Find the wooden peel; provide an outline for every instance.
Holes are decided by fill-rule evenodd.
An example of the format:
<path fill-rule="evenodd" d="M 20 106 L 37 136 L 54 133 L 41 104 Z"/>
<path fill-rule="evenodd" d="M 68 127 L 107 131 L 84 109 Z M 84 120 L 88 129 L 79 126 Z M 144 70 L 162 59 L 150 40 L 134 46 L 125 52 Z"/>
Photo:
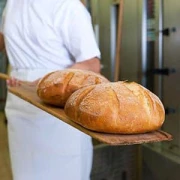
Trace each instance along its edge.
<path fill-rule="evenodd" d="M 71 119 L 65 115 L 64 109 L 45 104 L 39 98 L 36 93 L 36 86 L 29 86 L 29 83 L 32 84 L 30 81 L 28 84 L 27 83 L 22 83 L 21 86 L 12 87 L 8 87 L 8 90 L 15 95 L 30 103 L 35 106 L 57 118 L 57 120 L 60 120 L 81 131 L 95 139 L 103 143 L 111 145 L 128 145 L 137 144 L 148 143 L 164 141 L 168 141 L 172 140 L 172 136 L 169 134 L 160 130 L 148 133 L 140 134 L 129 135 L 115 134 L 102 133 L 89 130 L 70 120 Z M 9 76 L 2 74 L 0 74 L 0 78 L 7 79 L 9 78 Z"/>
<path fill-rule="evenodd" d="M 0 77 L 1 79 L 8 80 L 10 77 L 8 75 L 1 73 L 0 72 Z"/>
<path fill-rule="evenodd" d="M 28 85 L 29 86 L 35 86 L 36 85 L 36 81 L 33 82 L 27 81 L 18 80 L 19 85 L 24 84 Z M 11 77 L 6 74 L 2 73 L 0 73 L 0 79 L 2 79 L 7 80 L 11 78 Z"/>

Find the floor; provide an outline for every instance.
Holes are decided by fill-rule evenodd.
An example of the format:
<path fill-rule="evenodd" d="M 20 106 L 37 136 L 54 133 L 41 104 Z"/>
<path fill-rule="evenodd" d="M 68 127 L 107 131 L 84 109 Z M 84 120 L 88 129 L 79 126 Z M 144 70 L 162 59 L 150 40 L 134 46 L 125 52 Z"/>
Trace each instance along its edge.
<path fill-rule="evenodd" d="M 7 127 L 4 120 L 5 118 L 3 113 L 1 111 L 0 114 L 0 180 L 12 180 L 11 170 L 10 165 L 9 152 L 8 148 L 7 131 Z"/>

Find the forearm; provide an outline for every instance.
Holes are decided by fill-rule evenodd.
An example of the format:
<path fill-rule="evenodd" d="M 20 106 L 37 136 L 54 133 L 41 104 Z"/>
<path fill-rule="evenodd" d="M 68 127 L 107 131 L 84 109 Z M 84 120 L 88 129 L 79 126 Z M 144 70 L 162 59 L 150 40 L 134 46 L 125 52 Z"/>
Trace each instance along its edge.
<path fill-rule="evenodd" d="M 87 70 L 92 71 L 96 73 L 100 73 L 100 60 L 97 58 L 93 58 L 79 63 L 75 63 L 75 64 L 69 67 L 69 68 L 78 69 Z M 18 86 L 22 84 L 24 82 L 20 80 L 13 77 L 11 77 L 11 78 L 7 80 L 7 85 L 10 86 Z M 40 77 L 39 79 L 38 79 L 34 81 L 29 83 L 29 85 L 34 85 L 32 86 L 36 85 L 35 86 L 38 84 L 41 79 Z"/>
<path fill-rule="evenodd" d="M 92 71 L 96 73 L 100 73 L 100 60 L 97 58 L 91 58 L 93 59 L 86 60 L 82 62 L 76 63 L 73 65 L 68 68 L 79 69 Z M 36 81 L 32 82 L 34 85 L 37 85 L 38 83 L 41 79 L 41 78 L 37 79 Z"/>
<path fill-rule="evenodd" d="M 73 65 L 68 68 L 79 69 L 80 69 L 92 71 L 96 73 L 100 73 L 100 60 L 97 58 L 91 58 L 93 59 L 86 60 L 82 62 L 76 63 Z"/>

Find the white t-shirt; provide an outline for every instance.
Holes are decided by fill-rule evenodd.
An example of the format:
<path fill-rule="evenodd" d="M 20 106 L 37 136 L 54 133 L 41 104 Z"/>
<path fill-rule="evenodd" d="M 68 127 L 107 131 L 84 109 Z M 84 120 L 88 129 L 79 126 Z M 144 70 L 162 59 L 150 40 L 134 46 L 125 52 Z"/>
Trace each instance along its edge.
<path fill-rule="evenodd" d="M 95 38 L 91 22 L 91 18 L 88 12 L 82 3 L 78 0 L 8 0 L 5 10 L 3 23 L 1 28 L 5 38 L 6 48 L 11 66 L 16 69 L 41 69 L 45 68 L 58 69 L 64 69 L 76 62 L 80 62 L 95 57 L 100 57 L 100 53 Z"/>

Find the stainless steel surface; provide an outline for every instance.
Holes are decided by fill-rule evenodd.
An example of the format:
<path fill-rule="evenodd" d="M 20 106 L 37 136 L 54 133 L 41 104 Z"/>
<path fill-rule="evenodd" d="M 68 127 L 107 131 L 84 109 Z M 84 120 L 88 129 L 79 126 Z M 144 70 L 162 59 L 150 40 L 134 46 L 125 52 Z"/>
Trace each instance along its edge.
<path fill-rule="evenodd" d="M 179 84 L 180 78 L 180 52 L 179 48 L 180 44 L 180 26 L 179 19 L 180 13 L 179 8 L 180 10 L 180 4 L 179 0 L 170 0 L 172 1 L 165 0 L 164 3 L 164 27 L 162 28 L 169 28 L 171 29 L 170 34 L 169 36 L 165 36 L 163 37 L 164 41 L 163 45 L 164 61 L 163 67 L 168 67 L 166 68 L 172 69 L 174 68 L 176 72 L 169 74 L 169 76 L 163 76 L 163 101 L 166 108 L 170 108 L 174 109 L 174 113 L 172 110 L 169 114 L 166 115 L 166 121 L 163 127 L 163 129 L 169 132 L 174 136 L 174 140 L 170 143 L 168 143 L 168 145 L 172 152 L 173 152 L 177 153 L 176 149 L 179 149 L 178 152 L 179 156 L 180 154 L 180 82 Z M 172 31 L 172 27 L 176 27 L 176 32 Z"/>
<path fill-rule="evenodd" d="M 154 68 L 158 68 L 159 73 L 154 74 L 153 81 L 153 92 L 158 95 L 163 102 L 163 103 L 167 111 L 168 107 L 169 112 L 166 116 L 165 122 L 162 128 L 163 130 L 168 132 L 173 135 L 174 140 L 167 143 L 166 142 L 160 143 L 149 144 L 144 147 L 143 156 L 143 168 L 145 166 L 143 180 L 149 180 L 151 179 L 156 180 L 160 180 L 165 179 L 169 180 L 173 179 L 174 180 L 179 179 L 180 161 L 180 94 L 180 85 L 179 81 L 180 75 L 180 60 L 179 62 L 180 54 L 179 48 L 180 42 L 180 26 L 179 22 L 180 8 L 180 2 L 177 0 L 155 0 L 155 26 L 157 34 L 155 40 L 154 53 L 152 57 L 154 57 Z M 165 74 L 163 70 L 167 70 Z"/>
<path fill-rule="evenodd" d="M 110 18 L 111 25 L 110 23 L 111 31 L 110 33 L 111 37 L 111 45 L 110 43 L 111 51 L 110 50 L 111 57 L 111 71 L 112 73 L 111 78 L 114 79 L 115 77 L 114 78 L 114 73 L 113 73 L 115 69 L 116 48 L 117 31 L 118 17 L 118 7 L 115 3 L 115 5 L 112 5 L 110 9 L 111 13 L 110 16 L 111 20 Z"/>
<path fill-rule="evenodd" d="M 118 146 L 116 147 L 103 145 L 99 145 L 94 148 L 94 153 L 93 166 L 91 176 L 91 180 L 137 180 L 139 176 L 137 169 L 139 168 L 138 165 L 139 164 L 138 159 L 138 146 Z"/>
<path fill-rule="evenodd" d="M 180 54 L 179 46 L 180 40 L 180 26 L 178 17 L 180 16 L 180 2 L 177 0 L 167 1 L 169 0 L 156 0 L 152 1 L 148 0 L 135 0 L 137 1 L 126 0 L 124 7 L 124 15 L 122 31 L 122 46 L 121 53 L 120 80 L 126 80 L 139 82 L 146 86 L 156 94 L 158 95 L 163 102 L 165 107 L 169 109 L 170 114 L 166 115 L 165 123 L 163 126 L 163 130 L 173 134 L 174 140 L 167 143 L 156 143 L 148 145 L 151 148 L 155 150 L 160 149 L 159 154 L 165 158 L 164 153 L 164 149 L 170 153 L 168 154 L 174 154 L 180 157 L 180 90 L 180 85 L 179 81 L 180 75 L 180 60 L 179 62 Z M 111 77 L 113 63 L 112 59 L 113 55 L 113 46 L 112 42 L 115 37 L 113 25 L 110 31 L 108 28 L 117 20 L 113 19 L 109 24 L 110 17 L 110 10 L 107 14 L 99 13 L 104 15 L 105 20 L 100 22 L 100 29 L 99 33 L 101 37 L 100 46 L 102 49 L 104 68 L 105 73 Z M 154 69 L 164 70 L 165 68 L 172 70 L 173 68 L 177 71 L 168 75 L 152 74 Z M 154 3 L 154 17 L 147 19 L 147 10 L 146 8 L 148 3 Z M 170 35 L 163 36 L 162 29 L 168 28 Z M 115 12 L 111 11 L 111 15 L 116 17 Z M 174 166 L 170 164 L 167 168 Z M 165 171 L 164 166 L 161 171 Z M 105 6 L 111 6 L 110 3 Z M 106 26 L 104 30 L 101 29 Z M 111 50 L 107 49 L 111 47 Z M 146 154 L 143 156 L 147 156 L 147 152 Z M 153 153 L 153 151 L 148 152 Z"/>
<path fill-rule="evenodd" d="M 159 10 L 158 11 L 158 15 L 157 13 L 159 22 L 158 30 L 159 34 L 157 35 L 159 36 L 158 41 L 158 68 L 161 68 L 159 69 L 163 68 L 163 35 L 161 31 L 162 31 L 163 27 L 163 0 L 158 0 L 160 1 L 156 1 L 156 6 Z M 163 80 L 162 76 L 159 76 L 158 79 L 158 89 L 157 94 L 161 100 L 163 97 L 162 93 Z"/>
<path fill-rule="evenodd" d="M 147 148 L 146 144 L 142 149 L 143 155 L 143 170 L 142 179 L 145 180 L 179 180 L 180 178 L 180 157 L 166 151 L 163 151 L 157 148 L 151 148 L 148 146 Z"/>
<path fill-rule="evenodd" d="M 148 37 L 149 38 L 147 30 L 147 9 L 145 9 L 148 1 L 142 0 L 133 1 L 129 0 L 125 0 L 124 13 L 122 31 L 123 36 L 122 37 L 121 61 L 120 72 L 120 80 L 126 80 L 139 82 L 145 85 L 150 84 L 155 94 L 156 94 L 163 100 L 167 99 L 167 96 L 174 99 L 172 101 L 177 103 L 180 102 L 178 99 L 178 94 L 174 95 L 170 93 L 175 90 L 169 88 L 168 83 L 166 89 L 171 91 L 165 94 L 165 90 L 163 84 L 165 78 L 170 79 L 166 76 L 150 75 L 154 78 L 149 80 L 146 76 L 149 69 L 156 68 L 163 69 L 167 59 L 166 54 L 171 48 L 173 51 L 173 47 L 164 48 L 163 45 L 169 37 L 162 36 L 161 30 L 164 28 L 163 23 L 164 18 L 163 15 L 164 8 L 161 0 L 155 0 L 155 7 L 154 32 L 156 32 L 150 41 L 147 42 Z M 176 154 L 178 159 L 179 150 L 179 146 L 178 142 L 179 136 L 179 117 L 172 117 L 170 121 L 168 121 L 169 117 L 167 119 L 166 117 L 165 130 L 173 133 L 175 137 L 175 141 L 168 143 L 159 143 L 149 144 L 146 146 L 153 149 L 147 152 L 143 152 L 143 156 L 150 169 L 152 174 L 158 176 L 160 180 L 164 177 L 162 173 L 168 169 L 169 169 L 168 174 L 172 175 L 174 169 L 170 169 L 177 165 L 179 168 L 179 161 L 175 161 L 174 162 L 175 158 L 169 159 L 173 154 Z M 108 18 L 101 22 L 102 24 L 100 25 L 101 29 L 99 33 L 101 37 L 100 46 L 102 49 L 103 58 L 103 62 L 106 68 L 103 70 L 110 72 L 108 68 L 112 68 L 112 59 L 110 60 L 111 53 L 113 53 L 112 47 L 113 45 L 113 38 L 115 38 L 115 31 L 114 27 L 115 18 L 109 25 L 109 19 Z M 153 43 L 152 51 L 148 53 L 148 42 Z M 150 163 L 149 157 L 153 157 L 157 150 L 159 152 L 154 160 Z M 108 28 L 111 23 L 111 30 L 102 30 L 106 25 Z M 155 168 L 157 163 L 157 167 L 161 167 L 160 174 Z M 115 12 L 111 11 L 112 15 L 116 18 Z M 177 57 L 179 57 L 178 53 L 172 52 Z M 108 52 L 105 47 L 112 48 Z M 165 155 L 165 151 L 168 151 L 169 155 Z M 174 178 L 179 177 L 174 174 L 173 173 Z M 169 58 L 169 63 L 173 62 Z M 174 82 L 178 82 L 177 78 Z M 161 165 L 162 160 L 164 166 Z M 175 17 L 176 21 L 179 20 Z M 111 45 L 107 44 L 111 42 Z M 173 81 L 171 78 L 171 84 Z M 173 87 L 177 87 L 175 84 Z M 178 172 L 177 168 L 175 172 Z M 148 176 L 146 173 L 146 179 Z M 103 16 L 106 18 L 108 16 Z M 176 44 L 177 48 L 179 46 Z"/>
<path fill-rule="evenodd" d="M 162 69 L 163 67 L 163 55 L 164 57 L 163 50 L 163 36 L 162 32 L 163 26 L 163 0 L 156 0 L 155 3 L 155 28 L 156 36 L 155 43 L 154 60 L 154 68 L 158 69 Z M 153 87 L 154 92 L 162 101 L 163 96 L 162 92 L 163 88 L 163 76 L 154 76 L 154 80 Z"/>
<path fill-rule="evenodd" d="M 141 13 L 142 19 L 142 40 L 141 38 L 142 44 L 141 48 L 142 64 L 141 62 L 142 66 L 142 71 L 141 84 L 144 86 L 146 86 L 147 82 L 146 71 L 147 73 L 147 10 L 146 5 L 147 7 L 147 2 L 148 1 L 144 0 L 142 2 L 142 15 Z"/>
<path fill-rule="evenodd" d="M 150 9 L 142 10 L 142 70 L 142 84 L 144 85 L 158 95 L 161 100 L 162 100 L 167 112 L 166 117 L 165 123 L 163 126 L 163 130 L 169 132 L 174 136 L 174 140 L 168 143 L 162 143 L 162 148 L 167 147 L 171 152 L 180 154 L 180 114 L 179 110 L 180 104 L 180 83 L 178 83 L 180 76 L 180 52 L 178 49 L 180 41 L 180 28 L 179 21 L 177 17 L 180 15 L 179 10 L 180 6 L 180 2 L 177 0 L 170 1 L 156 0 L 144 0 L 143 2 L 148 8 L 147 3 L 151 4 L 150 8 L 153 6 L 154 17 L 150 17 L 145 15 Z M 168 33 L 163 35 L 163 30 L 168 28 Z M 147 24 L 147 30 L 146 27 L 144 24 Z M 147 31 L 147 33 L 143 31 Z M 147 23 L 152 22 L 149 24 Z"/>

